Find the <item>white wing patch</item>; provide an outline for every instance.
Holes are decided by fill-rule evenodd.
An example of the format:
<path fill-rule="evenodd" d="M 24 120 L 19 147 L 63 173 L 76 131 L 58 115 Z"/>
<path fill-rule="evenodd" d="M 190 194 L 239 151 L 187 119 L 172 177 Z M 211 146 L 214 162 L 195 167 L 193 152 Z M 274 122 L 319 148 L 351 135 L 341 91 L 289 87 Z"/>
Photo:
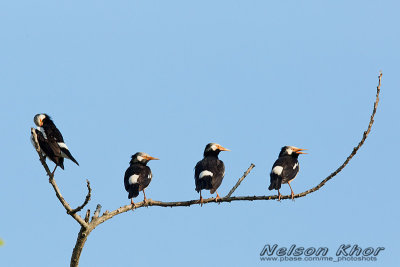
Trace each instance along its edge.
<path fill-rule="evenodd" d="M 205 176 L 213 176 L 213 173 L 207 170 L 202 171 L 199 175 L 199 179 L 203 178 Z"/>
<path fill-rule="evenodd" d="M 129 181 L 130 186 L 131 184 L 135 184 L 139 182 L 138 181 L 139 175 L 135 174 L 131 176 L 130 176 L 128 181 Z"/>
<path fill-rule="evenodd" d="M 293 167 L 294 170 L 298 165 L 298 163 L 296 162 Z"/>
<path fill-rule="evenodd" d="M 64 148 L 68 150 L 69 150 L 66 144 L 62 142 L 60 142 L 58 143 L 59 147 Z"/>
<path fill-rule="evenodd" d="M 283 167 L 281 166 L 276 166 L 272 169 L 272 173 L 273 173 L 279 176 L 279 174 L 280 176 L 283 170 Z"/>
<path fill-rule="evenodd" d="M 63 149 L 69 150 L 66 144 L 62 142 L 58 142 L 58 144 L 60 148 L 65 148 Z M 68 155 L 66 155 L 62 150 L 61 152 L 61 156 L 65 158 L 69 159 Z"/>

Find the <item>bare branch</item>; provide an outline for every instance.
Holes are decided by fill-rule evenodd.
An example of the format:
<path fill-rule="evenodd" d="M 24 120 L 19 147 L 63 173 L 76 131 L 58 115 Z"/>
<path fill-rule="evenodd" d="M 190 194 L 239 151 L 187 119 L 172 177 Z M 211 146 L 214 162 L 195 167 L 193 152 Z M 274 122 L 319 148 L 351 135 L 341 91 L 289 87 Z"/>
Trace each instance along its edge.
<path fill-rule="evenodd" d="M 71 211 L 67 213 L 71 214 L 81 211 L 88 203 L 91 197 L 91 189 L 89 180 L 87 178 L 86 183 L 87 181 L 88 194 L 86 196 L 84 203 Z"/>
<path fill-rule="evenodd" d="M 52 186 L 55 192 L 57 197 L 69 215 L 70 215 L 82 226 L 86 228 L 88 225 L 79 215 L 75 213 L 71 213 L 73 210 L 70 206 L 68 202 L 64 199 L 60 191 L 54 178 L 54 176 L 50 170 L 39 148 L 39 146 L 37 142 L 37 138 L 36 137 L 34 138 L 35 142 L 35 147 L 37 152 L 39 156 L 40 161 L 49 177 L 49 182 Z"/>
<path fill-rule="evenodd" d="M 76 243 L 72 253 L 71 258 L 70 267 L 78 267 L 79 263 L 80 256 L 84 246 L 89 234 L 90 234 L 91 230 L 81 227 L 80 231 L 79 231 Z"/>
<path fill-rule="evenodd" d="M 86 227 L 89 225 L 76 213 L 71 213 L 72 211 L 72 209 L 67 201 L 63 198 L 54 178 L 51 175 L 51 177 L 49 180 L 50 184 L 52 185 L 57 197 L 66 210 L 68 214 L 72 216 L 81 226 Z M 51 172 L 50 174 L 52 175 Z"/>
<path fill-rule="evenodd" d="M 241 183 L 251 171 L 255 166 L 252 162 L 250 166 L 243 175 L 238 181 L 235 185 L 225 197 L 225 198 L 229 198 L 231 196 Z"/>
<path fill-rule="evenodd" d="M 89 181 L 87 180 L 88 193 L 83 204 L 75 209 L 72 209 L 62 196 L 53 176 L 49 169 L 41 152 L 34 131 L 33 131 L 35 147 L 41 162 L 49 177 L 49 181 L 56 193 L 57 197 L 68 213 L 81 225 L 81 229 L 78 235 L 77 241 L 72 254 L 71 261 L 71 266 L 78 266 L 80 256 L 85 243 L 90 232 L 102 223 L 110 219 L 119 214 L 132 210 L 132 205 L 127 205 L 119 208 L 111 212 L 107 210 L 98 218 L 102 206 L 98 204 L 91 222 L 89 224 L 90 210 L 87 210 L 84 220 L 76 213 L 84 208 L 89 202 L 91 195 L 91 190 Z M 380 71 L 375 102 L 373 108 L 372 114 L 366 131 L 364 132 L 361 140 L 342 164 L 332 173 L 316 186 L 304 192 L 294 195 L 295 198 L 303 197 L 318 190 L 346 167 L 350 160 L 353 158 L 364 143 L 370 132 L 373 124 L 379 101 L 382 74 Z M 230 197 L 255 166 L 253 163 L 247 170 L 230 191 L 227 196 L 220 199 L 218 203 L 237 201 L 273 200 L 278 199 L 278 195 L 262 196 L 248 196 Z M 200 200 L 195 200 L 171 202 L 165 202 L 148 199 L 146 203 L 142 202 L 136 203 L 134 209 L 151 206 L 168 207 L 182 207 L 200 204 Z M 214 198 L 203 199 L 203 204 L 212 203 L 216 203 Z M 285 195 L 280 199 L 291 199 L 291 195 Z"/>
<path fill-rule="evenodd" d="M 295 195 L 294 197 L 297 198 L 303 197 L 318 190 L 341 171 L 349 162 L 354 156 L 360 148 L 363 145 L 371 130 L 378 105 L 381 83 L 382 73 L 379 73 L 379 80 L 377 88 L 376 99 L 367 129 L 363 134 L 363 137 L 356 147 L 355 147 L 342 165 L 316 186 L 304 192 Z M 220 199 L 218 203 L 237 201 L 271 200 L 278 199 L 278 195 L 262 196 L 250 196 L 230 197 L 230 196 L 240 184 L 242 181 L 252 169 L 252 164 L 249 168 L 239 180 L 232 190 L 230 191 L 226 197 Z M 135 209 L 137 209 L 146 206 L 175 207 L 190 206 L 196 204 L 200 204 L 200 200 L 196 200 L 172 202 L 164 202 L 148 199 L 146 203 L 143 202 L 135 203 Z M 128 211 L 132 209 L 132 205 L 126 205 L 106 214 L 104 214 L 95 221 L 91 222 L 96 224 L 96 226 L 108 220 L 117 215 Z M 212 203 L 216 203 L 214 198 L 203 199 L 203 204 Z M 286 195 L 281 197 L 281 199 L 291 199 L 291 195 Z"/>
<path fill-rule="evenodd" d="M 379 101 L 380 88 L 381 86 L 382 72 L 380 72 L 378 78 L 378 83 L 375 103 L 374 103 L 372 115 L 371 115 L 369 123 L 367 130 L 363 133 L 363 136 L 361 140 L 357 146 L 353 148 L 352 152 L 351 153 L 346 159 L 342 165 L 337 168 L 337 169 L 321 182 L 316 186 L 306 191 L 301 193 L 294 196 L 296 198 L 303 197 L 309 194 L 318 190 L 323 186 L 331 179 L 339 173 L 349 162 L 356 154 L 357 152 L 364 143 L 370 132 L 373 124 L 374 122 L 374 117 L 376 113 Z M 286 199 L 290 197 L 290 195 L 284 197 L 286 198 Z"/>

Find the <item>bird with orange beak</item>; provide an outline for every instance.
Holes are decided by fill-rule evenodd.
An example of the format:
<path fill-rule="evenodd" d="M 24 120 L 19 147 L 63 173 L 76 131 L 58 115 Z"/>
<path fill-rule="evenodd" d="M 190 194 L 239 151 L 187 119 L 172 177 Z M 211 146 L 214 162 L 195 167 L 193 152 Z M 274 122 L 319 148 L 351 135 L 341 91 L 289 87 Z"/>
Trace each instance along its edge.
<path fill-rule="evenodd" d="M 219 160 L 218 156 L 221 151 L 231 151 L 225 148 L 218 144 L 214 143 L 208 143 L 205 148 L 203 159 L 196 164 L 195 169 L 195 176 L 194 174 L 195 182 L 195 189 L 200 195 L 200 200 L 201 206 L 203 203 L 203 199 L 201 194 L 201 190 L 205 189 L 210 191 L 211 195 L 215 192 L 221 184 L 225 174 L 225 167 L 223 161 Z M 220 199 L 217 191 L 216 202 Z"/>
<path fill-rule="evenodd" d="M 147 188 L 150 183 L 152 179 L 152 174 L 151 169 L 146 164 L 151 160 L 158 160 L 158 158 L 152 157 L 146 153 L 140 152 L 135 153 L 137 154 L 132 155 L 130 165 L 126 171 L 124 177 L 124 182 L 125 188 L 128 193 L 128 199 L 131 199 L 132 208 L 136 207 L 132 199 L 138 196 L 140 191 L 142 191 L 144 195 L 144 202 L 147 201 L 144 189 Z"/>
<path fill-rule="evenodd" d="M 275 162 L 272 168 L 270 175 L 270 185 L 268 189 L 271 190 L 275 189 L 278 190 L 278 199 L 280 202 L 281 195 L 279 190 L 282 184 L 288 184 L 291 190 L 291 197 L 294 201 L 294 193 L 290 184 L 295 178 L 299 171 L 299 165 L 298 158 L 299 154 L 308 154 L 303 152 L 301 152 L 307 149 L 302 149 L 292 146 L 285 146 L 282 147 L 278 158 Z"/>

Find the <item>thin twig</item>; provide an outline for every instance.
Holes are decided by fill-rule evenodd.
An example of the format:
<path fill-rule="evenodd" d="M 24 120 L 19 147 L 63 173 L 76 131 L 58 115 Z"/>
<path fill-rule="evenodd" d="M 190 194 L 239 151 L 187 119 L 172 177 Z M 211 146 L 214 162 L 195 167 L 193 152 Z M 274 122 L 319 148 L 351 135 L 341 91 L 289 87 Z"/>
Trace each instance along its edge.
<path fill-rule="evenodd" d="M 88 194 L 86 196 L 84 203 L 71 211 L 71 212 L 68 213 L 71 214 L 81 211 L 86 205 L 87 205 L 90 200 L 91 196 L 91 189 L 89 180 L 87 178 L 86 183 L 87 181 Z"/>
<path fill-rule="evenodd" d="M 238 181 L 235 185 L 229 192 L 225 197 L 225 198 L 229 198 L 231 196 L 241 183 L 251 171 L 255 166 L 252 162 L 250 166 L 246 171 L 241 178 L 240 177 Z"/>
<path fill-rule="evenodd" d="M 55 192 L 57 197 L 66 210 L 67 212 L 67 214 L 71 215 L 81 226 L 86 227 L 89 225 L 76 213 L 71 213 L 72 211 L 72 209 L 69 204 L 63 197 L 52 174 L 50 172 L 51 177 L 49 180 L 49 181 L 53 188 Z"/>
<path fill-rule="evenodd" d="M 89 208 L 86 212 L 86 214 L 84 220 L 87 224 L 89 222 L 90 214 L 90 210 Z"/>
<path fill-rule="evenodd" d="M 102 206 L 99 204 L 97 204 L 96 209 L 92 218 L 92 221 L 98 218 L 101 211 Z"/>
<path fill-rule="evenodd" d="M 374 117 L 376 113 L 379 101 L 380 88 L 381 86 L 382 72 L 380 72 L 378 78 L 378 83 L 375 103 L 374 103 L 372 115 L 371 115 L 369 123 L 367 130 L 363 133 L 363 136 L 361 140 L 357 146 L 353 148 L 352 152 L 351 153 L 346 159 L 343 164 L 339 167 L 332 173 L 326 178 L 316 186 L 306 191 L 301 193 L 294 196 L 296 198 L 303 197 L 309 194 L 318 190 L 323 186 L 331 179 L 339 173 L 349 162 L 355 155 L 364 143 L 370 132 L 373 124 L 374 122 Z M 284 199 L 288 199 L 291 195 L 287 195 Z"/>

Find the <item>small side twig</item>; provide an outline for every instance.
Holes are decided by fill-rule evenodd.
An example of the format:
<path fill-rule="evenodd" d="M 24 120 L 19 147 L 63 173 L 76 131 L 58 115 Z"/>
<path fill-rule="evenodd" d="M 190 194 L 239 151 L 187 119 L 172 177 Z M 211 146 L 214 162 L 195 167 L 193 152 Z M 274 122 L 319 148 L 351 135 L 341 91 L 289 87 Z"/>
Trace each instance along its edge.
<path fill-rule="evenodd" d="M 99 204 L 97 204 L 96 209 L 93 216 L 92 217 L 92 221 L 98 218 L 100 214 L 102 206 Z"/>
<path fill-rule="evenodd" d="M 86 179 L 87 184 L 88 192 L 85 199 L 84 203 L 71 211 L 71 212 L 68 213 L 71 214 L 81 211 L 86 205 L 87 205 L 90 200 L 91 196 L 91 190 L 92 192 L 90 185 L 90 183 L 88 179 Z"/>
<path fill-rule="evenodd" d="M 246 170 L 241 178 L 240 177 L 238 181 L 235 185 L 229 192 L 225 197 L 228 198 L 231 196 L 241 183 L 251 171 L 255 166 L 252 162 L 250 166 L 247 170 Z"/>
<path fill-rule="evenodd" d="M 89 222 L 90 214 L 90 210 L 89 208 L 86 212 L 86 214 L 84 220 L 87 224 Z"/>

